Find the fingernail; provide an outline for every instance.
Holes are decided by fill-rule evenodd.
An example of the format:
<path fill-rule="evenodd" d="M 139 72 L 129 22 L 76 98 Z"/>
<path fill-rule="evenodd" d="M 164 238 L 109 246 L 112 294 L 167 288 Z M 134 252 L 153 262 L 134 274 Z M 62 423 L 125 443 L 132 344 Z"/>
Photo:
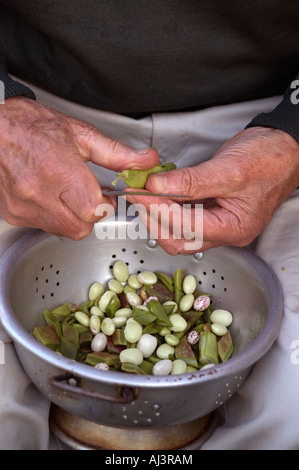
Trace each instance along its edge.
<path fill-rule="evenodd" d="M 145 149 L 140 149 L 136 150 L 136 153 L 140 155 L 144 155 L 148 153 L 152 150 L 154 149 L 151 148 L 143 148 Z"/>

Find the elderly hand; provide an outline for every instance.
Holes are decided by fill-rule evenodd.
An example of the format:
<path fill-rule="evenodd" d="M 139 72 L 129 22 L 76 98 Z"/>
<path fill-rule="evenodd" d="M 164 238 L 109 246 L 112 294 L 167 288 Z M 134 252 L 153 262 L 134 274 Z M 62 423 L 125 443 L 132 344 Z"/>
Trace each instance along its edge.
<path fill-rule="evenodd" d="M 147 183 L 146 189 L 157 192 L 187 194 L 191 195 L 194 202 L 203 203 L 203 243 L 200 252 L 218 246 L 246 246 L 259 235 L 282 203 L 296 188 L 299 184 L 299 147 L 296 141 L 289 135 L 283 131 L 268 128 L 256 127 L 244 130 L 222 146 L 212 159 L 199 165 L 150 176 Z M 188 251 L 185 238 L 175 239 L 170 232 L 168 239 L 161 237 L 158 241 L 165 251 L 173 255 L 186 252 L 194 252 L 199 250 Z M 127 198 L 132 202 L 143 204 L 149 215 L 151 204 L 158 202 L 149 197 L 135 196 Z M 158 203 L 172 205 L 174 201 L 160 198 Z M 148 214 L 146 224 L 150 221 Z M 177 200 L 177 204 L 183 201 Z"/>
<path fill-rule="evenodd" d="M 0 108 L 0 213 L 7 222 L 13 225 L 43 229 L 47 232 L 77 240 L 88 235 L 99 218 L 95 215 L 97 206 L 102 203 L 115 204 L 115 198 L 102 196 L 101 189 L 93 173 L 86 163 L 90 161 L 98 165 L 116 171 L 121 171 L 126 168 L 150 168 L 158 162 L 158 153 L 152 149 L 135 150 L 102 134 L 90 124 L 70 117 L 36 102 L 22 97 L 15 97 L 7 100 Z"/>

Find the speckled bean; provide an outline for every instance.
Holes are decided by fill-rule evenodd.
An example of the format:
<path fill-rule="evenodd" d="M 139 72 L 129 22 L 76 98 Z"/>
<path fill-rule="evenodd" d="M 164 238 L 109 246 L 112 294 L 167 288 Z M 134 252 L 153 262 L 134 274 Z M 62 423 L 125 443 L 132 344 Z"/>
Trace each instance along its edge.
<path fill-rule="evenodd" d="M 210 304 L 210 297 L 206 295 L 199 295 L 194 301 L 193 306 L 194 310 L 199 311 L 203 311 L 208 308 L 208 307 Z"/>

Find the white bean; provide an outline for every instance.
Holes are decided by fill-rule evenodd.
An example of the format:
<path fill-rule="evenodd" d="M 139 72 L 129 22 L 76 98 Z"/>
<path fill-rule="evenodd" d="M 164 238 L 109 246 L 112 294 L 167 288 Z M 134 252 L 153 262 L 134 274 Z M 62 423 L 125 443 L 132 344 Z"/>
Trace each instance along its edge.
<path fill-rule="evenodd" d="M 200 370 L 205 369 L 207 369 L 216 365 L 217 364 L 211 363 L 209 363 L 205 365 L 200 368 Z"/>
<path fill-rule="evenodd" d="M 128 280 L 128 284 L 131 288 L 136 289 L 140 289 L 142 287 L 142 283 L 140 283 L 137 277 L 137 274 L 133 274 L 129 276 Z"/>
<path fill-rule="evenodd" d="M 132 306 L 138 306 L 142 304 L 142 301 L 140 297 L 137 293 L 133 292 L 129 292 L 126 294 L 127 302 Z"/>
<path fill-rule="evenodd" d="M 90 320 L 88 315 L 81 311 L 76 311 L 74 315 L 76 319 L 82 326 L 89 327 L 89 324 Z"/>
<path fill-rule="evenodd" d="M 193 306 L 194 310 L 199 311 L 204 311 L 210 304 L 210 297 L 206 295 L 199 295 L 194 301 Z"/>
<path fill-rule="evenodd" d="M 155 273 L 150 271 L 141 271 L 137 276 L 138 281 L 143 285 L 152 285 L 156 283 L 158 279 Z"/>
<path fill-rule="evenodd" d="M 95 306 L 92 306 L 90 309 L 90 314 L 92 315 L 96 315 L 100 317 L 105 317 L 104 312 L 101 311 L 99 307 Z"/>
<path fill-rule="evenodd" d="M 210 318 L 212 323 L 221 323 L 227 327 L 230 326 L 233 320 L 233 316 L 232 315 L 228 310 L 220 309 L 215 309 L 211 314 Z"/>
<path fill-rule="evenodd" d="M 162 327 L 160 331 L 159 330 L 159 335 L 164 337 L 169 334 L 171 333 L 170 329 L 166 327 Z"/>
<path fill-rule="evenodd" d="M 172 334 L 167 334 L 165 337 L 165 339 L 166 343 L 170 345 L 171 346 L 176 346 L 178 345 L 180 341 L 178 337 Z"/>
<path fill-rule="evenodd" d="M 154 364 L 152 371 L 152 374 L 156 376 L 169 375 L 171 371 L 172 367 L 172 361 L 169 359 L 164 359 Z"/>
<path fill-rule="evenodd" d="M 103 319 L 101 325 L 101 329 L 104 334 L 108 336 L 112 336 L 115 331 L 116 328 L 112 318 L 107 317 Z"/>
<path fill-rule="evenodd" d="M 101 325 L 101 321 L 99 316 L 97 315 L 91 315 L 89 325 L 90 330 L 94 336 L 100 332 Z"/>
<path fill-rule="evenodd" d="M 148 307 L 144 304 L 137 306 L 138 310 L 140 310 L 149 311 Z"/>
<path fill-rule="evenodd" d="M 124 317 L 129 318 L 133 316 L 133 310 L 131 308 L 127 307 L 124 307 L 119 309 L 114 313 L 114 317 L 115 317 L 122 316 L 120 317 L 126 316 Z"/>
<path fill-rule="evenodd" d="M 141 337 L 143 329 L 141 325 L 137 322 L 131 318 L 127 322 L 124 331 L 124 336 L 126 340 L 127 341 L 131 343 L 136 343 Z"/>
<path fill-rule="evenodd" d="M 196 289 L 196 280 L 194 276 L 192 275 L 186 275 L 183 281 L 183 292 L 186 294 L 193 294 Z"/>
<path fill-rule="evenodd" d="M 154 296 L 150 296 L 143 302 L 143 306 L 144 305 L 146 306 L 148 302 L 150 302 L 152 300 L 158 300 L 158 297 Z"/>
<path fill-rule="evenodd" d="M 184 360 L 181 359 L 177 359 L 173 361 L 171 372 L 172 375 L 182 374 L 187 372 L 187 365 Z"/>
<path fill-rule="evenodd" d="M 136 289 L 132 287 L 127 284 L 124 286 L 124 293 L 127 294 L 129 292 L 137 292 L 137 289 Z"/>
<path fill-rule="evenodd" d="M 106 313 L 106 309 L 111 299 L 116 295 L 114 292 L 110 291 L 106 291 L 102 296 L 99 301 L 98 305 L 99 309 L 105 313 Z"/>
<path fill-rule="evenodd" d="M 173 326 L 169 327 L 171 331 L 177 332 L 181 332 L 185 330 L 187 327 L 187 322 L 180 314 L 176 313 L 172 314 L 168 317 Z"/>
<path fill-rule="evenodd" d="M 143 356 L 142 351 L 136 348 L 130 348 L 124 350 L 120 352 L 119 358 L 122 363 L 126 362 L 134 364 L 139 365 L 143 362 Z"/>
<path fill-rule="evenodd" d="M 178 306 L 176 302 L 171 300 L 167 301 L 166 301 L 162 304 L 165 305 L 167 305 L 165 306 L 169 305 L 173 306 L 173 309 L 171 313 L 175 313 L 178 309 Z"/>
<path fill-rule="evenodd" d="M 190 293 L 189 294 L 185 294 L 181 299 L 179 304 L 179 308 L 181 312 L 185 312 L 191 309 L 192 306 L 194 301 L 194 295 Z"/>
<path fill-rule="evenodd" d="M 121 282 L 116 279 L 110 279 L 108 282 L 108 289 L 116 294 L 119 294 L 123 292 L 124 291 L 124 287 Z"/>
<path fill-rule="evenodd" d="M 173 355 L 174 353 L 174 347 L 171 346 L 166 343 L 163 343 L 157 348 L 156 353 L 157 357 L 161 359 L 169 359 L 169 355 Z"/>
<path fill-rule="evenodd" d="M 227 330 L 227 327 L 223 324 L 214 322 L 216 323 L 212 323 L 211 328 L 212 332 L 218 336 L 222 336 L 226 334 Z"/>
<path fill-rule="evenodd" d="M 94 336 L 91 343 L 91 348 L 93 352 L 101 352 L 105 350 L 107 343 L 107 336 L 102 332 L 101 332 Z"/>
<path fill-rule="evenodd" d="M 125 282 L 128 280 L 129 276 L 129 270 L 127 264 L 122 261 L 118 261 L 114 263 L 113 268 L 113 275 L 115 278 L 116 279 L 121 282 Z"/>
<path fill-rule="evenodd" d="M 100 362 L 94 366 L 96 369 L 101 370 L 107 371 L 111 369 L 110 368 L 108 364 L 101 362 Z"/>
<path fill-rule="evenodd" d="M 117 316 L 112 319 L 114 323 L 116 328 L 120 328 L 126 324 L 127 320 L 128 319 L 124 316 Z"/>
<path fill-rule="evenodd" d="M 95 300 L 105 292 L 105 288 L 103 284 L 98 282 L 96 282 L 92 284 L 89 290 L 89 300 L 93 301 Z"/>
<path fill-rule="evenodd" d="M 151 356 L 155 350 L 158 342 L 156 337 L 154 335 L 148 334 L 142 334 L 137 344 L 137 348 L 141 350 L 142 353 L 144 358 L 147 358 Z"/>

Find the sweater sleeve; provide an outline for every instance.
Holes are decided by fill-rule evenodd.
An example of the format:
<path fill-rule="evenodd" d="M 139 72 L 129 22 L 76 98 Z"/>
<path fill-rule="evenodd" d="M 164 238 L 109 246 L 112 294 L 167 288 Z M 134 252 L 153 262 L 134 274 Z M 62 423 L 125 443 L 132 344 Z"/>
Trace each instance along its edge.
<path fill-rule="evenodd" d="M 275 109 L 268 113 L 262 113 L 257 115 L 245 128 L 260 126 L 263 127 L 269 127 L 282 130 L 290 134 L 299 144 L 299 74 L 298 74 L 285 93 L 283 99 Z"/>
<path fill-rule="evenodd" d="M 4 68 L 0 67 L 0 81 L 3 83 L 4 87 L 4 99 L 7 99 L 19 95 L 24 96 L 31 99 L 36 99 L 34 92 L 24 85 L 14 80 L 8 75 L 4 69 Z"/>

